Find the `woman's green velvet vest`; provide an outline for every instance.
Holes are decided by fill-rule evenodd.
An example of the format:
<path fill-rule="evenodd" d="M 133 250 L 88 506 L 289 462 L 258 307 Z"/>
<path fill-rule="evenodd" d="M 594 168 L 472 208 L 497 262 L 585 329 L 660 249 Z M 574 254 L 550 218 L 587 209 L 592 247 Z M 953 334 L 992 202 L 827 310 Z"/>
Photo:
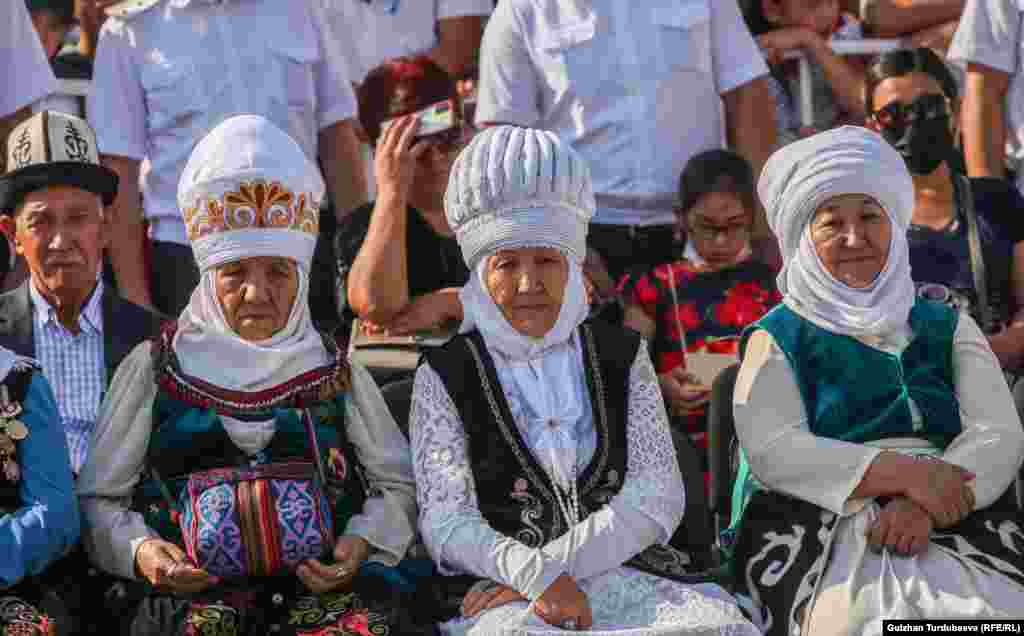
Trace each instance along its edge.
<path fill-rule="evenodd" d="M 953 341 L 958 315 L 945 305 L 918 300 L 910 313 L 909 322 L 915 336 L 901 354 L 891 354 L 867 345 L 852 337 L 836 334 L 815 325 L 802 317 L 784 304 L 780 304 L 745 332 L 741 350 L 745 349 L 746 341 L 755 330 L 763 329 L 771 335 L 788 360 L 800 389 L 810 430 L 818 436 L 856 443 L 861 443 L 895 437 L 916 437 L 926 439 L 939 448 L 945 448 L 962 430 L 954 384 Z M 744 456 L 741 461 L 733 495 L 733 522 L 739 520 L 744 505 L 755 487 Z M 910 408 L 911 399 L 920 413 L 920 421 L 915 423 Z"/>

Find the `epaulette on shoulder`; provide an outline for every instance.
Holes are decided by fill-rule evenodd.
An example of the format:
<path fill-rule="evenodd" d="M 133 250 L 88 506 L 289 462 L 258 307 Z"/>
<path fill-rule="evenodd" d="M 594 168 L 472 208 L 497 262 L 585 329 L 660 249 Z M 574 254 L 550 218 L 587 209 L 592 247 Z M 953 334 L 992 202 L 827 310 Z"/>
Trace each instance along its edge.
<path fill-rule="evenodd" d="M 164 2 L 166 0 L 124 0 L 109 6 L 104 10 L 108 16 L 125 20 L 129 20 Z"/>

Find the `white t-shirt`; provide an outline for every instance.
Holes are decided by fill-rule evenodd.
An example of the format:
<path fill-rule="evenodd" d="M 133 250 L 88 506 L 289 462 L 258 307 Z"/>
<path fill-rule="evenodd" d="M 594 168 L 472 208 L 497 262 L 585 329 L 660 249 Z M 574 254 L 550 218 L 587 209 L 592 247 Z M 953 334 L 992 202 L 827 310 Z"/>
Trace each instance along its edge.
<path fill-rule="evenodd" d="M 346 62 L 338 56 L 335 45 L 345 36 L 334 33 L 318 12 L 302 3 L 273 0 L 225 0 L 217 3 L 195 0 L 165 0 L 129 16 L 108 18 L 101 32 L 94 72 L 94 83 L 87 110 L 102 152 L 144 161 L 139 180 L 153 240 L 188 244 L 176 200 L 178 180 L 195 144 L 222 121 L 235 114 L 254 113 L 265 117 L 293 137 L 311 159 L 316 160 L 318 132 L 355 115 L 356 107 Z"/>
<path fill-rule="evenodd" d="M 359 0 L 318 0 L 337 31 L 350 31 L 350 40 L 345 44 L 346 56 L 350 61 L 350 76 L 360 82 L 368 72 L 388 59 L 427 51 L 437 45 L 437 24 L 439 20 L 467 16 L 489 16 L 493 6 L 492 0 L 371 0 L 367 2 Z"/>
<path fill-rule="evenodd" d="M 641 225 L 673 223 L 678 179 L 688 159 L 701 151 L 722 147 L 726 133 L 720 96 L 769 72 L 763 57 L 741 17 L 736 2 L 720 0 L 646 0 L 640 3 L 617 0 L 501 0 L 486 28 L 482 46 L 477 122 L 500 122 L 550 129 L 571 142 L 590 164 L 598 207 L 595 223 Z M 771 111 L 765 112 L 765 125 L 773 125 Z"/>
<path fill-rule="evenodd" d="M 0 65 L 4 70 L 5 84 L 0 91 L 0 117 L 5 117 L 57 90 L 57 82 L 23 0 L 5 0 L 0 3 Z"/>
<path fill-rule="evenodd" d="M 1006 97 L 1007 151 L 1012 163 L 1016 165 L 1019 173 L 1018 188 L 1024 193 L 1024 140 L 1024 60 L 1024 0 L 968 0 L 952 43 L 948 52 L 948 59 L 964 68 L 969 63 L 976 63 L 1008 73 L 1011 77 Z"/>

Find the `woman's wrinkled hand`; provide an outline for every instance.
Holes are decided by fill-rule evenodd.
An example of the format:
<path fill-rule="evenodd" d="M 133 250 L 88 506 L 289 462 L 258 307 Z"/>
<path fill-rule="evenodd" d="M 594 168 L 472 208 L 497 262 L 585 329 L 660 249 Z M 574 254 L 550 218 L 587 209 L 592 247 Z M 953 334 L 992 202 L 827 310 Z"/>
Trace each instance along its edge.
<path fill-rule="evenodd" d="M 169 590 L 175 593 L 188 594 L 200 592 L 220 582 L 219 578 L 191 565 L 185 552 L 176 545 L 158 538 L 152 538 L 143 542 L 136 551 L 135 562 L 137 573 L 155 587 Z"/>
<path fill-rule="evenodd" d="M 308 560 L 297 568 L 297 574 L 309 590 L 319 595 L 336 589 L 348 587 L 356 575 L 360 566 L 365 562 L 369 555 L 370 549 L 369 543 L 363 538 L 355 535 L 344 535 L 337 540 L 333 553 L 334 564 L 328 565 L 316 560 Z"/>
<path fill-rule="evenodd" d="M 534 603 L 534 610 L 537 615 L 550 625 L 566 628 L 573 624 L 576 630 L 585 630 L 590 628 L 593 622 L 592 611 L 587 597 L 578 586 L 575 580 L 567 574 L 561 574 Z"/>
<path fill-rule="evenodd" d="M 684 415 L 690 411 L 706 404 L 710 399 L 711 389 L 702 383 L 692 374 L 681 367 L 677 367 L 658 376 L 659 382 L 667 409 L 671 415 Z"/>
<path fill-rule="evenodd" d="M 417 160 L 429 149 L 429 144 L 416 142 L 416 133 L 419 127 L 419 120 L 413 115 L 408 115 L 389 126 L 379 137 L 374 153 L 374 169 L 376 177 L 378 193 L 381 198 L 389 197 L 405 202 L 415 177 Z M 401 213 L 406 213 L 403 206 Z"/>
<path fill-rule="evenodd" d="M 314 559 L 310 559 L 300 564 L 296 571 L 297 576 L 310 591 L 315 594 L 322 594 L 350 586 L 357 573 L 360 566 L 365 562 L 369 555 L 370 547 L 367 541 L 361 537 L 353 535 L 344 535 L 337 540 L 333 554 L 335 564 L 328 565 Z"/>
<path fill-rule="evenodd" d="M 939 459 L 930 458 L 916 461 L 908 472 L 904 494 L 930 514 L 936 528 L 946 528 L 954 526 L 974 510 L 975 498 L 971 481 L 976 477 L 973 473 L 959 466 Z"/>
<path fill-rule="evenodd" d="M 906 497 L 893 498 L 881 511 L 877 519 L 867 530 L 866 535 L 870 548 L 879 553 L 884 547 L 901 556 L 913 556 L 925 553 L 928 547 L 933 526 L 933 520 L 927 511 Z"/>
<path fill-rule="evenodd" d="M 505 585 L 489 581 L 487 586 L 483 587 L 474 586 L 464 597 L 461 607 L 462 617 L 471 618 L 482 612 L 514 602 L 523 601 L 528 601 L 528 599 L 515 590 Z"/>

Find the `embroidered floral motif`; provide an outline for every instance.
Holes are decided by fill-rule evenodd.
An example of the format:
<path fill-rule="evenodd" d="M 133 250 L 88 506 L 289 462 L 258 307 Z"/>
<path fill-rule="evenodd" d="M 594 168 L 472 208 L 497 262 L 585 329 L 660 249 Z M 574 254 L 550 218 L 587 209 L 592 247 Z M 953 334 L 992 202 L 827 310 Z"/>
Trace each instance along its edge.
<path fill-rule="evenodd" d="M 524 526 L 516 535 L 516 539 L 529 547 L 538 547 L 544 543 L 544 534 L 537 522 L 543 517 L 543 507 L 539 499 L 528 492 L 528 483 L 526 479 L 520 478 L 514 482 L 514 489 L 509 497 L 521 505 L 520 518 Z"/>
<path fill-rule="evenodd" d="M 268 183 L 262 179 L 249 182 L 243 182 L 237 191 L 228 191 L 218 199 L 208 198 L 185 210 L 184 219 L 189 240 L 193 241 L 214 234 L 244 229 L 263 228 L 296 230 L 317 236 L 319 228 L 316 204 L 312 201 L 307 193 L 294 193 L 276 181 Z"/>
<path fill-rule="evenodd" d="M 369 610 L 357 594 L 350 592 L 333 592 L 318 597 L 310 596 L 297 599 L 294 609 L 290 612 L 289 625 L 294 626 L 299 636 L 389 636 L 391 629 L 383 615 Z"/>
<path fill-rule="evenodd" d="M 238 610 L 226 604 L 214 603 L 202 603 L 196 602 L 191 604 L 185 618 L 185 636 L 237 636 L 240 632 L 240 623 Z"/>
<path fill-rule="evenodd" d="M 347 465 L 342 450 L 335 448 L 331 448 L 329 452 L 328 465 L 332 477 L 338 481 L 344 481 L 347 475 Z"/>
<path fill-rule="evenodd" d="M 39 612 L 35 608 L 19 598 L 11 596 L 0 597 L 0 633 L 4 636 L 43 636 L 51 633 L 52 625 L 49 617 Z"/>

